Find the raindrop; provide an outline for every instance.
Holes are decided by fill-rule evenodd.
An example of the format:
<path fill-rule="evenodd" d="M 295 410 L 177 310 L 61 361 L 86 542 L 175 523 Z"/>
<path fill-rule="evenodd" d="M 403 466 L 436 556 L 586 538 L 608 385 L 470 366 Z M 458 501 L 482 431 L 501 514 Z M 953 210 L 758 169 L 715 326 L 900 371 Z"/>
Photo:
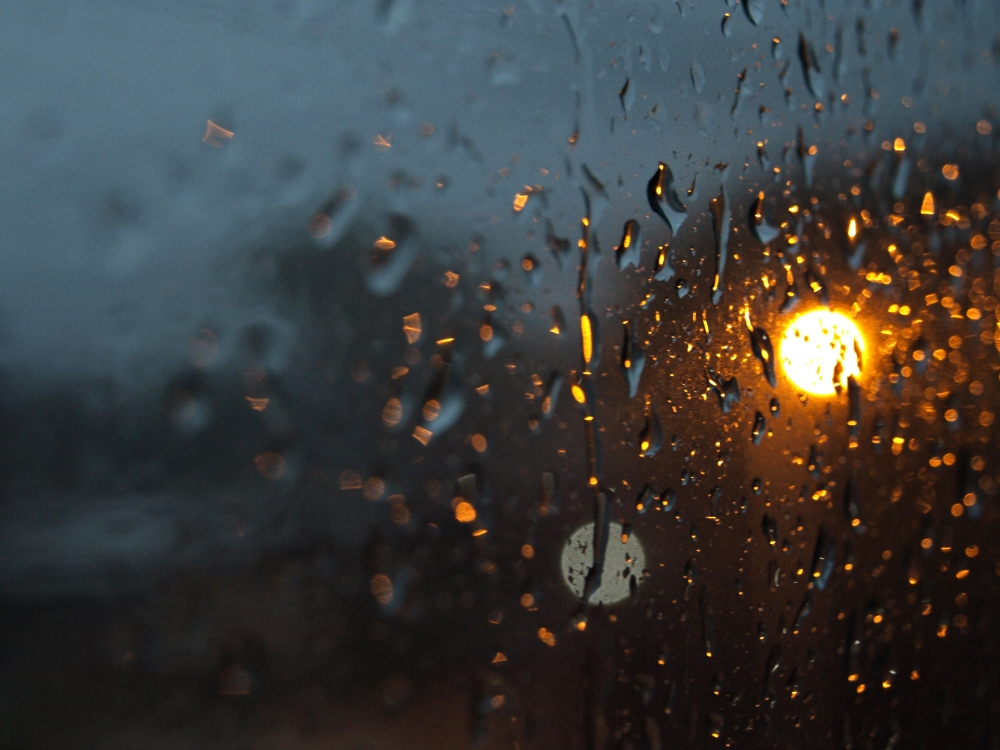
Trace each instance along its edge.
<path fill-rule="evenodd" d="M 414 438 L 425 445 L 436 435 L 440 435 L 456 423 L 465 408 L 458 376 L 451 362 L 450 343 L 435 359 L 434 376 L 426 392 L 421 410 L 422 420 L 413 433 Z"/>
<path fill-rule="evenodd" d="M 834 570 L 836 554 L 836 541 L 821 527 L 817 537 L 810 575 L 810 583 L 821 591 L 825 589 Z"/>
<path fill-rule="evenodd" d="M 807 591 L 799 610 L 798 611 L 794 625 L 794 631 L 797 632 L 801 629 L 802 624 L 811 611 L 813 598 L 812 591 Z"/>
<path fill-rule="evenodd" d="M 790 311 L 796 307 L 799 301 L 799 290 L 790 264 L 785 264 L 786 280 L 786 288 L 780 308 L 781 313 L 785 313 Z"/>
<path fill-rule="evenodd" d="M 754 445 L 758 445 L 762 440 L 766 432 L 766 426 L 764 417 L 761 412 L 757 411 L 755 415 L 754 423 L 752 431 L 752 441 Z"/>
<path fill-rule="evenodd" d="M 663 434 L 657 414 L 654 408 L 650 405 L 648 408 L 644 427 L 640 435 L 640 455 L 644 457 L 650 457 L 656 455 L 662 446 L 663 442 Z"/>
<path fill-rule="evenodd" d="M 630 78 L 627 78 L 623 86 L 619 92 L 619 98 L 622 108 L 622 109 L 626 116 L 630 109 L 631 109 L 635 99 L 635 91 L 630 85 Z"/>
<path fill-rule="evenodd" d="M 375 241 L 367 270 L 366 284 L 370 292 L 378 296 L 388 296 L 397 290 L 417 255 L 417 244 L 414 236 L 415 232 L 414 223 L 407 217 L 395 214 L 389 217 L 387 233 Z"/>
<path fill-rule="evenodd" d="M 710 208 L 713 218 L 713 224 L 715 231 L 715 271 L 712 287 L 712 304 L 717 304 L 721 299 L 723 291 L 722 286 L 722 281 L 728 253 L 728 245 L 730 226 L 730 215 L 728 209 L 726 192 L 724 184 L 720 189 L 719 195 L 710 201 Z"/>
<path fill-rule="evenodd" d="M 732 34 L 732 28 L 730 24 L 731 14 L 725 13 L 722 20 L 721 25 L 721 31 L 725 37 L 730 37 Z"/>
<path fill-rule="evenodd" d="M 767 572 L 766 573 L 769 590 L 775 591 L 779 588 L 781 580 L 781 571 L 776 560 L 771 560 L 768 564 Z"/>
<path fill-rule="evenodd" d="M 597 222 L 602 213 L 611 205 L 611 201 L 602 182 L 596 177 L 586 164 L 581 164 L 584 180 L 581 186 L 589 207 L 586 213 L 590 217 L 589 220 L 592 224 Z"/>
<path fill-rule="evenodd" d="M 624 269 L 631 265 L 638 268 L 641 260 L 641 244 L 642 240 L 640 224 L 634 219 L 630 219 L 624 224 L 623 235 L 620 244 L 615 250 L 618 269 Z"/>
<path fill-rule="evenodd" d="M 635 328 L 627 320 L 624 324 L 624 339 L 622 347 L 622 366 L 629 392 L 629 398 L 633 397 L 637 394 L 647 355 L 638 347 Z"/>
<path fill-rule="evenodd" d="M 523 257 L 520 265 L 528 280 L 536 287 L 540 284 L 542 277 L 542 270 L 540 262 L 532 255 L 528 254 Z"/>
<path fill-rule="evenodd" d="M 815 270 L 807 268 L 804 275 L 806 283 L 824 307 L 829 306 L 830 300 L 829 291 L 824 278 Z"/>
<path fill-rule="evenodd" d="M 777 541 L 777 525 L 776 520 L 766 513 L 762 517 L 762 530 L 770 546 L 775 546 Z"/>
<path fill-rule="evenodd" d="M 687 210 L 681 201 L 676 188 L 674 177 L 668 165 L 660 162 L 657 170 L 647 183 L 647 197 L 650 208 L 666 222 L 672 233 L 676 235 L 687 214 Z"/>
<path fill-rule="evenodd" d="M 910 160 L 905 156 L 905 152 L 897 152 L 897 161 L 896 170 L 892 185 L 892 196 L 895 201 L 900 201 L 905 197 L 907 190 L 907 184 L 910 172 Z"/>
<path fill-rule="evenodd" d="M 780 416 L 780 404 L 777 398 L 772 398 L 769 404 L 769 409 L 771 414 L 776 417 Z"/>
<path fill-rule="evenodd" d="M 852 478 L 847 482 L 844 493 L 844 505 L 845 513 L 852 527 L 860 534 L 863 530 L 860 518 L 860 489 L 856 480 Z"/>
<path fill-rule="evenodd" d="M 659 497 L 659 509 L 664 512 L 669 512 L 673 510 L 676 504 L 676 493 L 672 488 L 668 488 L 661 493 Z"/>
<path fill-rule="evenodd" d="M 775 643 L 772 647 L 768 655 L 765 668 L 764 689 L 764 697 L 770 699 L 773 694 L 772 687 L 774 676 L 781 668 L 782 650 L 780 644 Z"/>
<path fill-rule="evenodd" d="M 327 201 L 313 217 L 308 224 L 308 231 L 322 248 L 331 248 L 338 242 L 362 205 L 353 189 L 345 186 L 340 188 L 331 199 Z"/>
<path fill-rule="evenodd" d="M 890 59 L 894 59 L 898 42 L 900 38 L 900 31 L 894 27 L 889 30 L 887 45 L 887 51 Z"/>
<path fill-rule="evenodd" d="M 715 652 L 714 645 L 714 613 L 711 606 L 710 597 L 706 586 L 703 585 L 699 598 L 699 606 L 701 613 L 702 622 L 703 640 L 706 656 L 711 658 Z"/>
<path fill-rule="evenodd" d="M 706 367 L 705 372 L 707 381 L 710 389 L 714 391 L 718 398 L 720 406 L 724 414 L 728 414 L 734 405 L 740 401 L 740 397 L 739 386 L 736 377 L 727 379 L 720 376 L 711 368 Z"/>
<path fill-rule="evenodd" d="M 736 88 L 734 101 L 730 111 L 730 115 L 735 115 L 744 97 L 749 96 L 750 88 L 747 84 L 748 69 L 744 68 L 742 72 L 737 75 L 738 80 Z"/>
<path fill-rule="evenodd" d="M 850 441 L 850 447 L 857 447 L 860 433 L 861 409 L 861 394 L 859 385 L 855 377 L 852 374 L 847 380 L 849 405 L 848 422 Z"/>
<path fill-rule="evenodd" d="M 551 310 L 551 323 L 549 331 L 553 334 L 560 337 L 566 332 L 566 322 L 565 317 L 561 309 L 558 305 L 554 305 Z"/>
<path fill-rule="evenodd" d="M 571 241 L 567 238 L 558 237 L 555 233 L 554 228 L 550 220 L 546 220 L 546 225 L 547 231 L 545 240 L 547 248 L 552 252 L 557 262 L 558 268 L 563 268 L 565 258 L 571 247 Z"/>
<path fill-rule="evenodd" d="M 818 147 L 815 145 L 806 145 L 804 131 L 801 127 L 798 130 L 797 152 L 801 162 L 805 180 L 807 187 L 812 187 L 813 181 L 813 176 L 818 155 Z"/>
<path fill-rule="evenodd" d="M 799 56 L 805 80 L 809 90 L 817 101 L 822 101 L 826 95 L 826 83 L 821 73 L 813 46 L 804 36 L 800 34 L 799 47 Z"/>
<path fill-rule="evenodd" d="M 682 576 L 686 583 L 684 595 L 685 600 L 689 599 L 691 589 L 696 584 L 698 579 L 696 568 L 692 559 L 686 561 Z"/>
<path fill-rule="evenodd" d="M 749 221 L 751 229 L 755 236 L 762 244 L 767 245 L 779 236 L 780 230 L 776 227 L 770 225 L 766 220 L 764 216 L 764 192 L 760 191 L 756 200 L 751 208 Z"/>
<path fill-rule="evenodd" d="M 588 524 L 574 534 L 568 542 L 563 552 L 563 572 L 568 582 L 573 585 L 568 572 L 573 570 L 574 566 L 567 564 L 567 556 L 574 551 L 584 556 L 584 563 L 591 562 L 591 566 L 584 576 L 581 597 L 585 603 L 591 602 L 601 589 L 609 537 L 612 532 L 607 496 L 600 491 L 595 499 L 595 519 L 592 524 Z M 617 596 L 620 592 L 615 590 L 616 600 L 627 596 L 627 592 L 622 596 Z M 613 530 L 620 536 L 621 530 L 619 524 L 614 525 L 619 527 Z M 621 578 L 612 578 L 610 583 L 621 582 Z M 592 552 L 591 560 L 586 560 L 588 550 Z"/>
<path fill-rule="evenodd" d="M 543 392 L 541 406 L 541 414 L 546 419 L 550 419 L 554 413 L 559 394 L 563 380 L 562 375 L 558 372 L 553 372 L 550 377 Z"/>
<path fill-rule="evenodd" d="M 765 378 L 772 388 L 776 387 L 776 379 L 774 365 L 774 354 L 773 347 L 768 334 L 762 327 L 752 325 L 749 315 L 749 308 L 745 309 L 745 320 L 750 335 L 752 351 L 761 363 Z"/>
<path fill-rule="evenodd" d="M 670 250 L 668 244 L 663 244 L 658 250 L 654 279 L 660 281 L 668 281 L 673 278 L 675 271 L 670 262 Z"/>
<path fill-rule="evenodd" d="M 644 514 L 652 508 L 656 507 L 658 499 L 657 494 L 650 484 L 646 484 L 643 488 L 636 500 L 635 509 L 640 514 Z"/>
<path fill-rule="evenodd" d="M 696 60 L 692 62 L 690 70 L 690 77 L 696 93 L 701 94 L 704 89 L 706 81 L 706 75 L 703 66 Z"/>
<path fill-rule="evenodd" d="M 595 370 L 600 357 L 600 345 L 598 323 L 598 318 L 591 312 L 589 311 L 582 315 L 580 320 L 583 360 L 589 371 Z"/>
<path fill-rule="evenodd" d="M 686 279 L 679 277 L 676 282 L 675 287 L 676 285 L 677 294 L 679 299 L 684 299 L 690 291 L 690 287 L 689 283 Z"/>
<path fill-rule="evenodd" d="M 482 342 L 482 347 L 483 357 L 488 360 L 493 358 L 503 347 L 506 341 L 498 325 L 490 319 L 486 319 L 480 326 L 479 331 L 479 336 Z"/>
<path fill-rule="evenodd" d="M 743 0 L 743 5 L 746 15 L 753 25 L 759 25 L 763 18 L 763 5 L 761 0 Z"/>

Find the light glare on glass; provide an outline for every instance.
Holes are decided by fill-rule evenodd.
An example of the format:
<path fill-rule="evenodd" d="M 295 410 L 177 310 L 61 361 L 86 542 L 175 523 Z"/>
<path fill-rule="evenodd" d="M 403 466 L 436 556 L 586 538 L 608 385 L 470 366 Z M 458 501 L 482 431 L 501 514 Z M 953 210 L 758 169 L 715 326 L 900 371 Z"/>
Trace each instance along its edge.
<path fill-rule="evenodd" d="M 823 308 L 805 313 L 794 319 L 784 332 L 781 344 L 780 357 L 785 374 L 799 389 L 815 395 L 834 395 L 847 386 L 848 378 L 860 376 L 865 342 L 853 321 L 841 314 Z"/>

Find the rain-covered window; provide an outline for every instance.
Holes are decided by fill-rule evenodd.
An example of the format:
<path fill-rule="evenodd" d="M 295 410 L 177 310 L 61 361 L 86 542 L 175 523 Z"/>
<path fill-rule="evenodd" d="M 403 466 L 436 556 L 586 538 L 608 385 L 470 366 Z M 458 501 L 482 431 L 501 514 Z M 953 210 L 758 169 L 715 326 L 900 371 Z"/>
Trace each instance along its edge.
<path fill-rule="evenodd" d="M 428 748 L 654 750 L 673 748 L 1000 748 L 1000 327 L 1000 6 L 990 0 L 454 0 L 88 0 L 8 2 L 0 14 L 0 748 Z"/>

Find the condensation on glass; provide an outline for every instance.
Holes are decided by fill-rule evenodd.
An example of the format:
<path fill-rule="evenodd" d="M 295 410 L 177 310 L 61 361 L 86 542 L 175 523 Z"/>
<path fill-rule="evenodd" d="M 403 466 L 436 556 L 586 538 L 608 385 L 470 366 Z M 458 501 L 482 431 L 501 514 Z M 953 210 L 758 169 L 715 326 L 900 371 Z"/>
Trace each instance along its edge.
<path fill-rule="evenodd" d="M 0 344 L 4 457 L 0 477 L 0 747 L 379 748 L 1000 747 L 998 438 L 1000 274 L 1000 7 L 984 0 L 752 0 L 478 3 L 167 0 L 73 4 L 56 0 L 0 10 L 2 82 Z"/>

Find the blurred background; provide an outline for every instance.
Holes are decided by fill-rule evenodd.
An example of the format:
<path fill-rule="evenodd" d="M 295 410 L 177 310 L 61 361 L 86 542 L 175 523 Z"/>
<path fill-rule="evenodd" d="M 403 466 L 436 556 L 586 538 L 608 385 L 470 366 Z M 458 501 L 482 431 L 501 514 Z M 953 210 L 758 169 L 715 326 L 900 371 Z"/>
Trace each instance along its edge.
<path fill-rule="evenodd" d="M 0 748 L 536 748 L 660 750 L 669 747 L 1000 748 L 1000 549 L 998 501 L 1000 174 L 1000 5 L 984 0 L 706 0 L 702 2 L 323 0 L 36 0 L 0 8 L 0 532 Z"/>

